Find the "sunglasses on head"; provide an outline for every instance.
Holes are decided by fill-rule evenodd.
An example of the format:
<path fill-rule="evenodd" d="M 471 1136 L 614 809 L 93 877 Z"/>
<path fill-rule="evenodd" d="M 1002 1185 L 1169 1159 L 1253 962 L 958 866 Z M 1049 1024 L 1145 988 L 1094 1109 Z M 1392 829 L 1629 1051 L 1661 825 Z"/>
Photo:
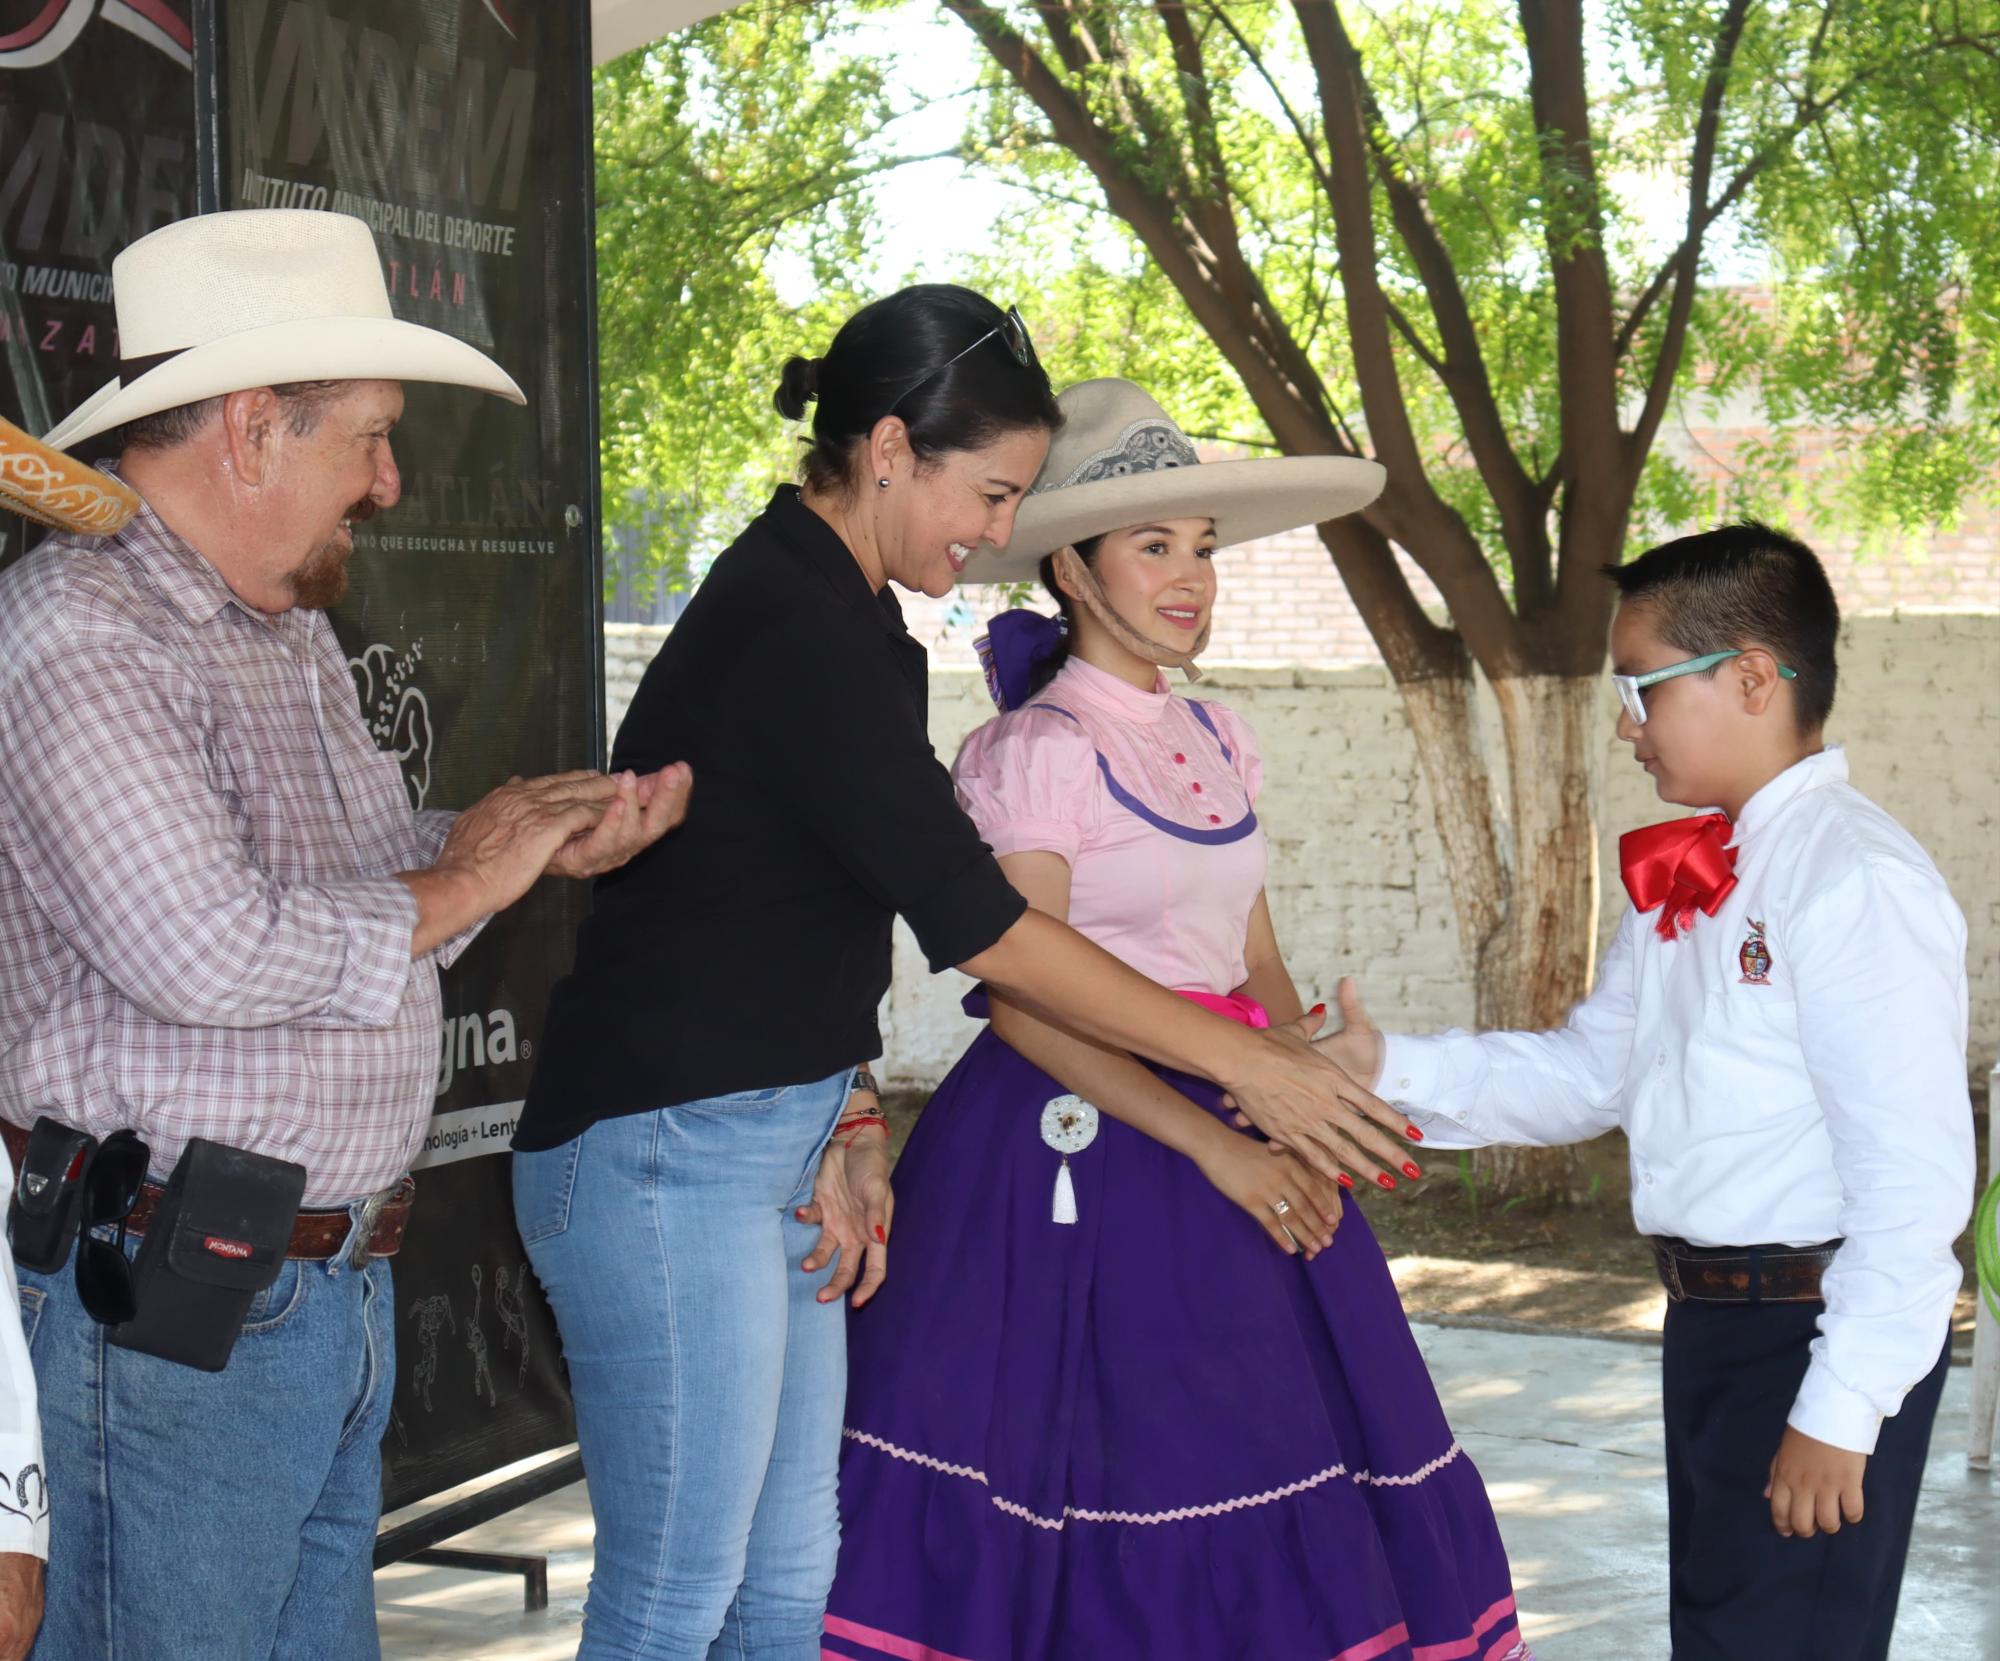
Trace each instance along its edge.
<path fill-rule="evenodd" d="M 1025 368 L 1035 365 L 1036 357 L 1027 326 L 1017 307 L 1010 306 L 999 324 L 987 331 L 943 363 L 921 375 L 901 392 L 886 413 L 891 413 L 913 393 L 989 340 L 998 337 L 1017 364 Z"/>
<path fill-rule="evenodd" d="M 1707 654 L 1653 671 L 1638 675 L 1613 674 L 1611 678 L 1623 707 L 1636 724 L 1643 725 L 1647 718 L 1643 694 L 1645 688 L 1667 680 L 1708 670 L 1732 658 L 1743 655 L 1742 649 L 1730 649 Z M 1778 672 L 1782 679 L 1792 680 L 1797 678 L 1795 669 L 1779 664 Z"/>
<path fill-rule="evenodd" d="M 127 1221 L 147 1177 L 149 1149 L 130 1129 L 113 1132 L 98 1145 L 84 1174 L 75 1276 L 79 1300 L 94 1320 L 109 1327 L 131 1321 L 136 1313 L 130 1262 L 125 1254 Z M 94 1228 L 116 1224 L 114 1240 L 97 1238 Z"/>

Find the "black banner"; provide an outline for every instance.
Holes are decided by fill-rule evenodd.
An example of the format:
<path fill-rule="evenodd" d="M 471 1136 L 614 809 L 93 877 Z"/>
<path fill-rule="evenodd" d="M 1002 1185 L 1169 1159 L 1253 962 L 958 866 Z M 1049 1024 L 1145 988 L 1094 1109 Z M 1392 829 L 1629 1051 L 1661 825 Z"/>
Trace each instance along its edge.
<path fill-rule="evenodd" d="M 110 262 L 128 242 L 194 210 L 194 111 L 188 0 L 0 0 L 0 413 L 33 435 L 45 432 L 111 377 L 118 361 Z M 0 512 L 0 566 L 19 555 L 40 528 Z"/>
<path fill-rule="evenodd" d="M 374 229 L 397 315 L 465 338 L 502 363 L 529 395 L 526 409 L 472 391 L 406 383 L 406 412 L 393 440 L 405 490 L 399 506 L 356 530 L 350 596 L 333 615 L 377 741 L 400 756 L 414 805 L 461 808 L 506 777 L 602 764 L 601 587 L 596 461 L 588 11 L 582 0 L 531 6 L 491 0 L 215 0 L 213 42 L 202 41 L 204 194 L 215 206 L 315 208 L 357 214 Z M 419 1204 L 397 1265 L 399 1373 L 394 1419 L 384 1447 L 390 1509 L 574 1437 L 555 1332 L 513 1228 L 506 1151 L 553 980 L 565 970 L 586 893 L 580 884 L 548 882 L 490 927 L 445 977 L 435 1120 L 418 1164 Z"/>

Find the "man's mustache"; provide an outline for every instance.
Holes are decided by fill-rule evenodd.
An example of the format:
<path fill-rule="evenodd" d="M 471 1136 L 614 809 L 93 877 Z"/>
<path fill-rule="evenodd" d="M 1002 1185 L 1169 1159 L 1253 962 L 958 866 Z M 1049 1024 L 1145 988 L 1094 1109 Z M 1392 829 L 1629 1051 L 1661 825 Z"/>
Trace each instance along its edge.
<path fill-rule="evenodd" d="M 349 522 L 360 523 L 372 519 L 378 510 L 378 506 L 372 498 L 364 497 L 352 505 L 342 517 Z"/>

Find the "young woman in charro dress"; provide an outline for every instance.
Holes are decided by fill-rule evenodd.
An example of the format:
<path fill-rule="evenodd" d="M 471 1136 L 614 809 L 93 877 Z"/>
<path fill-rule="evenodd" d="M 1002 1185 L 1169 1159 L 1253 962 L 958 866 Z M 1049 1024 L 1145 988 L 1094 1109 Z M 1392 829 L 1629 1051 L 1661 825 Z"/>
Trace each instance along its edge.
<path fill-rule="evenodd" d="M 1505 1554 L 1480 1478 L 1448 1427 L 1381 1254 L 1351 1194 L 1232 1122 L 1216 1086 L 1072 1037 L 1044 1015 L 994 997 L 985 1028 L 929 1103 L 896 1172 L 896 1270 L 871 1304 L 852 1315 L 841 1546 L 823 1654 L 858 1661 L 1252 1661 L 1518 1661 L 1524 1657 Z M 1334 460 L 1208 464 L 1137 386 L 1100 380 L 1063 394 L 1067 422 L 1020 517 L 1007 562 L 1036 560 L 1063 613 L 1061 626 L 1027 612 L 996 618 L 982 651 L 1002 714 L 970 736 L 953 770 L 962 802 L 1022 893 L 1164 985 L 1251 1026 L 1301 1019 L 1301 1002 L 1278 950 L 1266 904 L 1256 736 L 1230 710 L 1170 694 L 1159 666 L 1192 667 L 1214 599 L 1214 547 L 1352 511 L 1380 490 L 1379 468 Z"/>

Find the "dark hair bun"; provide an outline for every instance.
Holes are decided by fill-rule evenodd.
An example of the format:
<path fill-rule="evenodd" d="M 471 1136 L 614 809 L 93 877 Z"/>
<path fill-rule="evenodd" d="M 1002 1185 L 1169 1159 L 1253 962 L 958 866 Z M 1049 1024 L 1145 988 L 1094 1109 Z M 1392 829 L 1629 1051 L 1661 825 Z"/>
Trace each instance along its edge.
<path fill-rule="evenodd" d="M 1021 364 L 1004 346 L 1005 316 L 989 298 L 956 285 L 916 284 L 864 306 L 840 326 L 822 359 L 792 358 L 785 364 L 775 407 L 789 419 L 803 419 L 808 401 L 816 403 L 801 463 L 801 481 L 811 490 L 842 493 L 859 482 L 855 458 L 876 424 L 892 413 L 903 421 L 913 456 L 922 464 L 948 452 L 978 450 L 1003 433 L 1039 428 L 1053 433 L 1064 419 L 1040 363 Z"/>
<path fill-rule="evenodd" d="M 776 409 L 789 420 L 803 420 L 807 404 L 817 397 L 821 360 L 794 354 L 783 366 L 780 384 L 774 398 Z"/>

